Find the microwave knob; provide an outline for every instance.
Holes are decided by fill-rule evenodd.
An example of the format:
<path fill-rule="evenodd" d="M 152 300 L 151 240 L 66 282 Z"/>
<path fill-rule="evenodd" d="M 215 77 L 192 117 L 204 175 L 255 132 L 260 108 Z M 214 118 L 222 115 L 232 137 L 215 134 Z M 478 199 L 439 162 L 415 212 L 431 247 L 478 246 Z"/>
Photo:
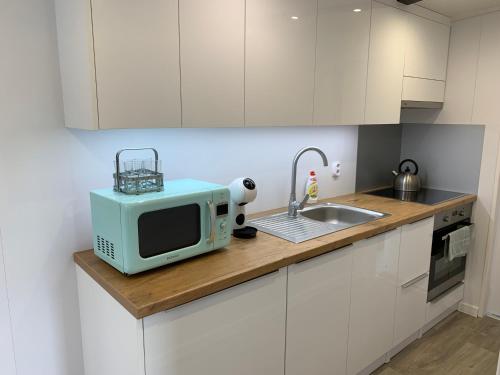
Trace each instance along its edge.
<path fill-rule="evenodd" d="M 226 226 L 226 222 L 221 222 L 220 224 L 220 228 L 223 232 L 225 230 L 227 225 Z"/>
<path fill-rule="evenodd" d="M 444 222 L 449 222 L 450 219 L 448 215 L 446 216 L 444 216 L 443 219 Z"/>

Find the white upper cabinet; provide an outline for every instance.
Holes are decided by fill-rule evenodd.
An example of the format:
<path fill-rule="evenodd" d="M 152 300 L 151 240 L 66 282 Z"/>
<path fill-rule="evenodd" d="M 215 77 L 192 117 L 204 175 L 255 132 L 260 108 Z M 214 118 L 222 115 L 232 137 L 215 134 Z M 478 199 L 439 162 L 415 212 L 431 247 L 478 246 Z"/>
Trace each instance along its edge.
<path fill-rule="evenodd" d="M 78 0 L 55 0 L 59 61 L 64 109 L 65 127 L 93 130 L 99 129 L 97 105 L 93 42 L 91 16 L 91 8 L 88 1 Z"/>
<path fill-rule="evenodd" d="M 450 35 L 450 26 L 445 24 L 424 18 L 414 14 L 408 13 L 407 15 L 408 23 L 406 41 L 405 63 L 402 101 L 405 101 L 404 106 L 413 105 L 406 102 L 435 102 L 440 103 L 444 102 L 446 77 Z"/>
<path fill-rule="evenodd" d="M 370 32 L 371 0 L 318 0 L 318 9 L 316 59 L 314 107 L 314 125 L 353 125 L 363 124 L 365 103 Z"/>
<path fill-rule="evenodd" d="M 447 64 L 450 34 L 450 26 L 409 13 L 407 14 L 408 22 L 404 75 L 405 76 L 435 80 L 446 81 Z"/>
<path fill-rule="evenodd" d="M 143 319 L 144 337 L 145 373 L 149 375 L 193 375 L 197 374 L 218 375 L 283 375 L 285 358 L 286 283 L 287 277 L 287 269 L 282 270 L 233 287 L 164 312 L 158 313 Z"/>
<path fill-rule="evenodd" d="M 287 327 L 286 344 L 286 375 L 302 375 L 306 374 L 325 375 L 341 375 L 346 373 L 350 293 L 353 259 L 352 246 L 342 250 L 338 250 L 288 267 Z"/>
<path fill-rule="evenodd" d="M 482 16 L 482 25 L 477 73 L 476 92 L 475 97 L 472 122 L 476 124 L 498 124 L 500 120 L 498 108 L 498 99 L 500 95 L 500 50 L 499 46 L 500 40 L 500 11 Z"/>
<path fill-rule="evenodd" d="M 407 24 L 406 13 L 398 9 L 373 1 L 372 12 L 369 59 L 365 117 L 365 124 L 399 124 L 402 93 L 403 77 L 405 62 L 405 48 Z"/>
<path fill-rule="evenodd" d="M 103 129 L 116 128 L 142 128 L 179 127 L 181 123 L 179 53 L 178 0 L 91 0 L 92 12 L 96 75 L 99 128 Z"/>
<path fill-rule="evenodd" d="M 376 361 L 392 348 L 394 327 L 394 316 L 397 288 L 398 259 L 401 235 L 401 230 L 397 229 L 354 244 L 353 253 L 353 266 L 350 313 L 347 373 L 351 375 L 357 374 Z"/>
<path fill-rule="evenodd" d="M 66 127 L 89 129 L 187 127 L 213 127 L 393 124 L 400 122 L 401 102 L 443 101 L 447 64 L 449 28 L 444 17 L 433 16 L 419 7 L 419 15 L 406 12 L 404 7 L 395 1 L 347 0 L 166 0 L 55 0 L 61 73 Z"/>
<path fill-rule="evenodd" d="M 244 125 L 244 44 L 245 22 L 245 0 L 179 0 L 181 74 L 182 118 L 183 127 L 235 127 Z"/>
<path fill-rule="evenodd" d="M 444 106 L 435 123 L 452 124 L 468 124 L 472 122 L 474 99 L 476 88 L 476 83 L 478 59 L 480 44 L 482 17 L 473 17 L 454 23 L 451 33 L 449 53 L 449 62 L 448 64 Z M 482 105 L 484 98 L 476 103 Z"/>
<path fill-rule="evenodd" d="M 246 0 L 246 55 L 245 78 L 245 114 L 246 126 L 273 126 L 312 125 L 313 109 L 316 34 L 317 2 L 309 0 Z"/>

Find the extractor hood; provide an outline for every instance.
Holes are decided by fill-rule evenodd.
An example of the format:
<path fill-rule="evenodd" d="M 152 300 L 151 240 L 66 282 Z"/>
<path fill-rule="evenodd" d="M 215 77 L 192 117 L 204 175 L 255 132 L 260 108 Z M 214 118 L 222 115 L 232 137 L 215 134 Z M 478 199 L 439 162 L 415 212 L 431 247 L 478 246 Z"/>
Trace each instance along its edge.
<path fill-rule="evenodd" d="M 410 5 L 418 2 L 422 0 L 398 0 L 398 2 L 399 2 L 406 5 Z"/>
<path fill-rule="evenodd" d="M 422 108 L 435 109 L 442 108 L 445 94 L 445 82 L 441 81 L 404 76 L 403 81 L 403 85 L 401 107 L 404 108 Z"/>

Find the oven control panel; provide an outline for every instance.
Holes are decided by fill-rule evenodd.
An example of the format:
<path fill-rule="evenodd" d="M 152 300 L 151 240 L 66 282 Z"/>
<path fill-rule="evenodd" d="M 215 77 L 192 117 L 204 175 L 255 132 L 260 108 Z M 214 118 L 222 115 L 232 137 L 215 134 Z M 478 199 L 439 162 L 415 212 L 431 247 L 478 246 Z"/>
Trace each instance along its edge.
<path fill-rule="evenodd" d="M 469 204 L 458 206 L 446 211 L 440 212 L 435 215 L 434 226 L 434 230 L 436 230 L 458 222 L 466 220 L 471 218 L 472 213 L 472 203 Z"/>

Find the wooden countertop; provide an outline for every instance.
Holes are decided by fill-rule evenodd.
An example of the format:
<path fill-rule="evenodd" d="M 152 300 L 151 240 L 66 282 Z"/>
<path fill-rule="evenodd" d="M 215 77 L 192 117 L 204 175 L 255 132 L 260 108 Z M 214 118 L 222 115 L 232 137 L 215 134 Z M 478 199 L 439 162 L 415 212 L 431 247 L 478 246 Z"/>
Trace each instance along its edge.
<path fill-rule="evenodd" d="M 476 195 L 468 195 L 436 205 L 431 206 L 362 194 L 352 194 L 324 201 L 346 204 L 390 214 L 390 216 L 298 244 L 294 243 L 260 232 L 255 239 L 245 240 L 233 238 L 229 246 L 200 256 L 132 276 L 125 276 L 94 255 L 93 249 L 74 253 L 74 261 L 133 315 L 138 319 L 175 307 L 277 270 L 288 265 L 343 247 L 352 243 L 434 215 L 436 213 L 463 204 L 476 201 Z M 265 212 L 253 216 L 260 216 L 285 210 L 284 209 Z"/>

